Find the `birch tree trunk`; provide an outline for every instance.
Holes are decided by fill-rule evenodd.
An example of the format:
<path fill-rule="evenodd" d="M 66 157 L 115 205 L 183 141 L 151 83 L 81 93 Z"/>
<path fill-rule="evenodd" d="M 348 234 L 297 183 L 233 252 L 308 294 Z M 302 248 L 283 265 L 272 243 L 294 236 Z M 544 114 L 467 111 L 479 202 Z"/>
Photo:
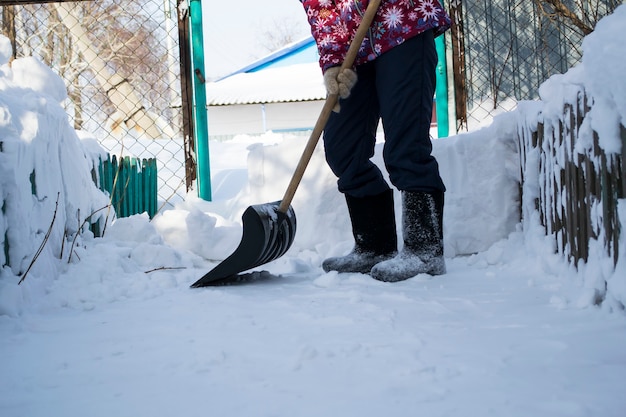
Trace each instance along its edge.
<path fill-rule="evenodd" d="M 69 3 L 57 3 L 55 6 L 62 22 L 69 30 L 78 48 L 81 52 L 86 62 L 93 71 L 99 83 L 117 110 L 111 117 L 113 131 L 123 125 L 130 129 L 145 133 L 154 140 L 165 137 L 174 137 L 174 133 L 171 127 L 162 118 L 146 109 L 137 94 L 128 80 L 115 73 L 111 73 L 103 59 L 99 57 L 89 41 L 89 36 L 77 17 L 72 13 L 73 5 Z"/>

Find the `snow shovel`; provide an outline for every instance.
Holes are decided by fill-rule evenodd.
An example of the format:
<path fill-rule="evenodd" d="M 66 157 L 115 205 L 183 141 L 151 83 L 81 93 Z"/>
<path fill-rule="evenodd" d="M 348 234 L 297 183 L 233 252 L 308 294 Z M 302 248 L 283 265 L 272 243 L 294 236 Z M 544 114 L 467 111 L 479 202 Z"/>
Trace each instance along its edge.
<path fill-rule="evenodd" d="M 338 94 L 328 96 L 282 200 L 265 204 L 254 205 L 247 208 L 242 216 L 243 235 L 240 243 L 235 252 L 190 286 L 194 288 L 215 285 L 225 285 L 238 281 L 238 273 L 251 269 L 279 258 L 289 249 L 293 242 L 296 230 L 296 220 L 295 213 L 291 205 L 292 200 L 330 115 L 338 100 Z M 373 20 L 381 0 L 371 0 L 347 52 L 342 68 L 351 68 L 357 55 L 359 49 Z"/>

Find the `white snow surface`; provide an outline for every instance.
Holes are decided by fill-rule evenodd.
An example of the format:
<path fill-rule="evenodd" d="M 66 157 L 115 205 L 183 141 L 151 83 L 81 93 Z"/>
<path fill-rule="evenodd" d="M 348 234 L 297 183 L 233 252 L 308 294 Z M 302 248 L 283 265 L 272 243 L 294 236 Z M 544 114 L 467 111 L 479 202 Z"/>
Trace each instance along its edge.
<path fill-rule="evenodd" d="M 247 206 L 281 199 L 305 143 L 297 137 L 269 133 L 261 137 L 240 136 L 231 141 L 211 143 L 213 202 L 204 202 L 188 194 L 186 201 L 150 220 L 146 215 L 109 220 L 104 238 L 95 238 L 84 228 L 72 244 L 80 220 L 108 201 L 91 183 L 91 155 L 99 152 L 91 139 L 81 140 L 63 119 L 58 78 L 31 58 L 9 64 L 6 41 L 0 35 L 0 193 L 6 203 L 0 213 L 0 260 L 6 264 L 4 247 L 9 244 L 11 264 L 0 269 L 0 411 L 1 417 L 76 416 L 161 417 L 172 416 L 392 416 L 623 417 L 626 410 L 623 379 L 626 374 L 626 233 L 620 239 L 620 261 L 614 269 L 597 243 L 592 249 L 593 259 L 576 270 L 554 252 L 554 237 L 545 236 L 529 198 L 519 201 L 519 161 L 515 140 L 517 122 L 545 115 L 571 97 L 559 93 L 569 84 L 587 84 L 595 102 L 615 103 L 604 120 L 626 121 L 623 103 L 625 46 L 621 40 L 626 8 L 622 6 L 585 40 L 585 58 L 580 66 L 542 85 L 542 103 L 526 103 L 515 111 L 495 117 L 491 125 L 471 133 L 433 142 L 447 189 L 444 221 L 447 274 L 437 277 L 421 275 L 400 283 L 382 283 L 362 274 L 324 273 L 320 266 L 323 258 L 348 252 L 353 244 L 346 207 L 318 146 L 293 202 L 298 224 L 295 245 L 282 257 L 255 270 L 253 282 L 243 285 L 189 289 L 190 285 L 234 251 L 241 238 L 241 214 Z M 49 228 L 58 192 L 61 203 L 51 238 L 22 284 L 17 284 Z M 589 277 L 604 277 L 608 283 L 607 300 L 599 307 L 589 295 Z M 604 144 L 609 152 L 620 149 L 610 130 Z M 618 202 L 622 230 L 626 230 L 626 200 Z M 611 88 L 590 81 L 602 71 Z M 31 194 L 31 171 L 44 172 L 36 177 L 37 194 Z M 526 195 L 533 195 L 533 178 L 527 176 Z M 381 164 L 379 143 L 374 161 Z"/>

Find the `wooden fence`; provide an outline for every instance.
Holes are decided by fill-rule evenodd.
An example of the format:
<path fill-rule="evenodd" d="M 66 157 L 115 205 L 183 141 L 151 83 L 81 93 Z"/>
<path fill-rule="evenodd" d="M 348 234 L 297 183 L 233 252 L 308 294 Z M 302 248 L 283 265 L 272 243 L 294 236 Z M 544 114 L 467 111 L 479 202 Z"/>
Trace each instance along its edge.
<path fill-rule="evenodd" d="M 563 114 L 555 119 L 540 115 L 538 125 L 519 129 L 522 170 L 522 184 L 529 179 L 523 177 L 538 174 L 538 194 L 535 198 L 535 205 L 547 234 L 555 236 L 558 252 L 566 256 L 576 266 L 580 260 L 588 261 L 590 241 L 595 239 L 603 243 L 608 255 L 617 263 L 619 251 L 620 222 L 617 213 L 617 200 L 626 198 L 626 129 L 621 125 L 622 154 L 607 154 L 599 145 L 598 133 L 581 127 L 592 105 L 583 91 L 579 91 L 574 104 L 565 104 Z M 529 173 L 538 168 L 538 172 Z"/>
<path fill-rule="evenodd" d="M 151 218 L 157 213 L 157 167 L 155 158 L 145 159 L 126 157 L 119 159 L 115 156 L 109 155 L 106 160 L 99 159 L 99 180 L 97 184 L 100 189 L 109 193 L 112 205 L 115 209 L 118 217 L 127 217 L 131 215 L 146 212 Z"/>

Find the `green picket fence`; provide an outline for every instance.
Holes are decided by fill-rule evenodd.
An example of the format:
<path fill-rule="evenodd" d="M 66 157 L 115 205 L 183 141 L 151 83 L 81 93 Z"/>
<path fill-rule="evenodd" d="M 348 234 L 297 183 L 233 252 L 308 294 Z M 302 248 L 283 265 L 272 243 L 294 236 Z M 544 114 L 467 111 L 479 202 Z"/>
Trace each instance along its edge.
<path fill-rule="evenodd" d="M 157 166 L 155 158 L 145 159 L 126 157 L 119 159 L 114 155 L 108 155 L 106 160 L 99 159 L 99 189 L 108 192 L 111 197 L 111 201 L 118 217 L 127 217 L 135 214 L 147 212 L 151 219 L 157 213 Z"/>

